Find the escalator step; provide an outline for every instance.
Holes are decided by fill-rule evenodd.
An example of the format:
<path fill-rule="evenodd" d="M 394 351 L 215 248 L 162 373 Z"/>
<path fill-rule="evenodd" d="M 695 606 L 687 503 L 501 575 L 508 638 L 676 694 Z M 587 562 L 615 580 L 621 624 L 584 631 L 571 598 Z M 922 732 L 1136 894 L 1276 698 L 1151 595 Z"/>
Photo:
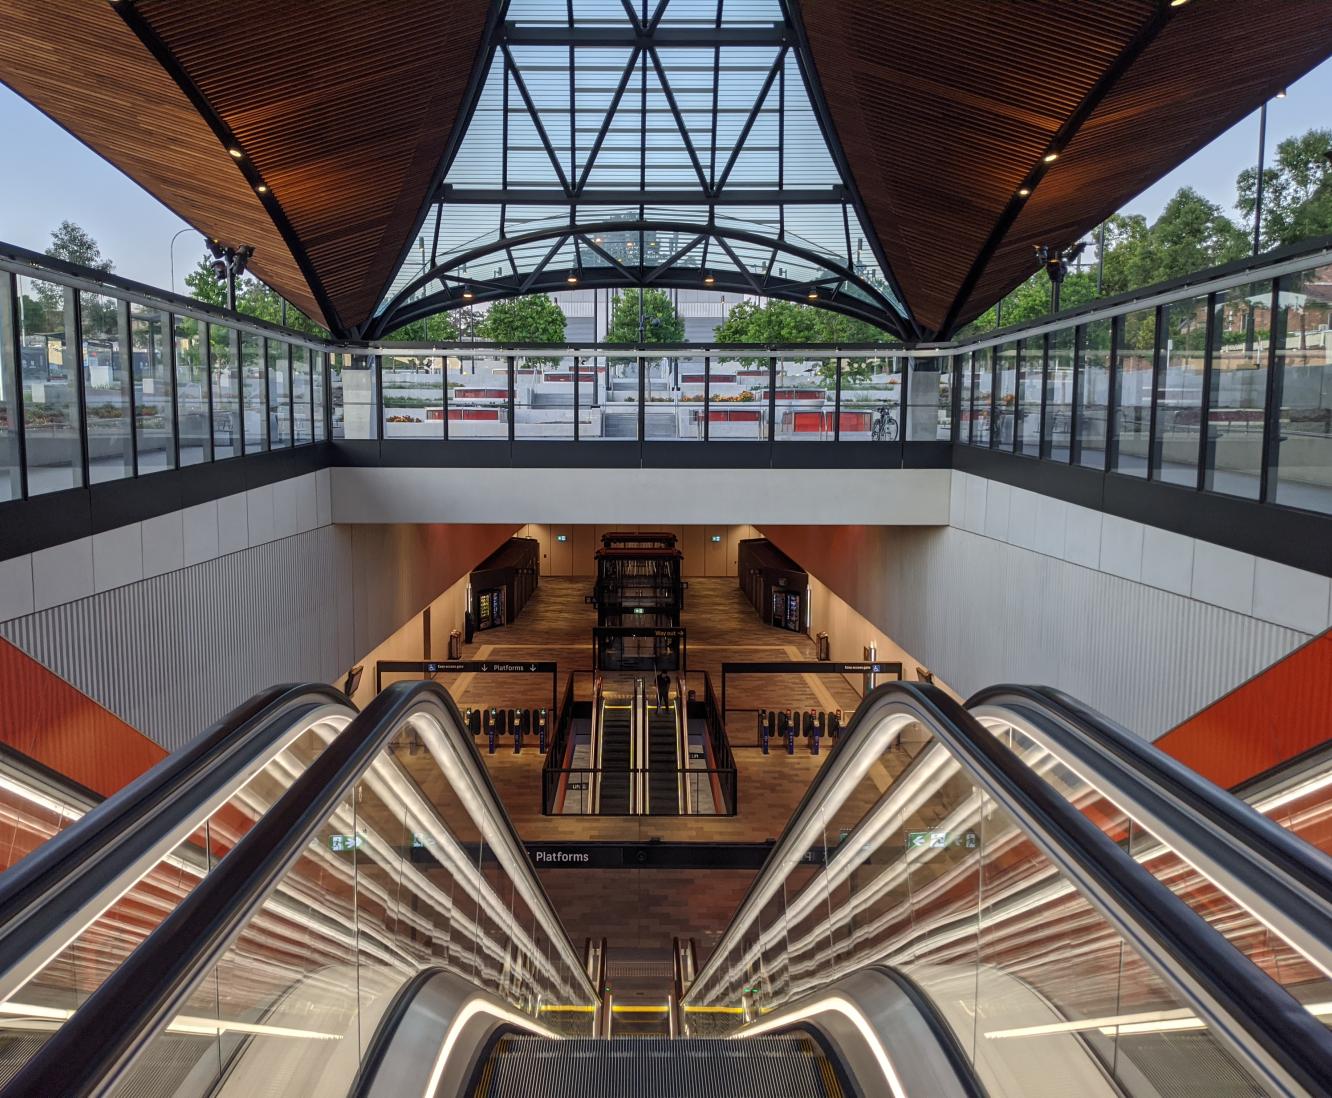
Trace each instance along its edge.
<path fill-rule="evenodd" d="M 616 1098 L 623 1095 L 650 1095 L 654 1098 L 698 1098 L 703 1095 L 730 1098 L 843 1098 L 836 1071 L 818 1047 L 804 1038 L 761 1037 L 738 1041 L 708 1038 L 676 1040 L 657 1038 L 628 1038 L 611 1041 L 583 1039 L 557 1041 L 524 1037 L 507 1037 L 499 1042 L 479 1078 L 474 1098 Z"/>

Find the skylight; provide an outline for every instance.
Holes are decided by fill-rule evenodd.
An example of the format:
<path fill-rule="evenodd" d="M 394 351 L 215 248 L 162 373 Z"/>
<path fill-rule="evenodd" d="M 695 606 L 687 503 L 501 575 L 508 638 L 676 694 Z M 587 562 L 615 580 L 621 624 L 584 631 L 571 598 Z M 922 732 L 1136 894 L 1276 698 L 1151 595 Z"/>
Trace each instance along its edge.
<path fill-rule="evenodd" d="M 488 71 L 443 184 L 381 306 L 373 335 L 434 311 L 530 292 L 586 286 L 692 286 L 817 302 L 901 333 L 905 311 L 857 213 L 855 199 L 831 152 L 807 87 L 808 64 L 779 0 L 510 0 L 494 41 Z"/>

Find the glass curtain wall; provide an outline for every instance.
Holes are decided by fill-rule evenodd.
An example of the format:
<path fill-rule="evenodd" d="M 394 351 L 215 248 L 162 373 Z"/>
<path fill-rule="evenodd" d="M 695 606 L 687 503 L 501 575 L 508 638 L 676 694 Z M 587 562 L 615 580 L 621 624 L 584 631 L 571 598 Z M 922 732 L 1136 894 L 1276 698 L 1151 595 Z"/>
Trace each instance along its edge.
<path fill-rule="evenodd" d="M 210 423 L 210 373 L 207 359 L 209 344 L 201 330 L 206 326 L 192 317 L 175 316 L 173 328 L 175 355 L 180 462 L 182 467 L 212 460 L 212 433 Z"/>
<path fill-rule="evenodd" d="M 1269 448 L 1268 499 L 1278 504 L 1332 514 L 1332 324 L 1332 264 L 1281 278 L 1274 336 L 1275 346 L 1274 412 L 1270 418 L 1273 436 Z"/>
<path fill-rule="evenodd" d="M 240 333 L 240 340 L 243 395 L 244 452 L 258 452 L 268 448 L 268 431 L 267 384 L 263 338 L 249 333 Z"/>
<path fill-rule="evenodd" d="M 20 371 L 18 345 L 18 315 L 14 276 L 0 272 L 0 503 L 23 497 L 23 477 L 21 443 L 22 433 L 20 424 L 21 408 L 18 393 Z"/>
<path fill-rule="evenodd" d="M 1203 395 L 1207 345 L 1208 297 L 1200 296 L 1163 307 L 1162 328 L 1163 345 L 1158 349 L 1161 365 L 1157 376 L 1153 476 L 1164 482 L 1196 488 L 1201 436 L 1203 432 Z"/>
<path fill-rule="evenodd" d="M 380 356 L 383 391 L 384 428 L 383 438 L 441 439 L 445 437 L 446 413 L 445 397 L 446 383 L 446 358 L 426 353 L 404 353 Z"/>
<path fill-rule="evenodd" d="M 138 304 L 131 304 L 131 338 L 137 467 L 140 474 L 175 467 L 174 390 L 171 366 L 170 315 Z"/>
<path fill-rule="evenodd" d="M 1041 408 L 1045 351 L 1045 336 L 1036 336 L 1022 340 L 1020 344 L 1019 371 L 1017 382 L 1017 410 L 1015 442 L 1016 452 L 1035 456 L 1039 454 L 1041 435 Z"/>
<path fill-rule="evenodd" d="M 212 408 L 213 460 L 219 460 L 236 456 L 241 452 L 240 373 L 238 363 L 239 346 L 236 331 L 211 323 L 207 325 Z"/>
<path fill-rule="evenodd" d="M 1210 490 L 1251 499 L 1259 499 L 1261 492 L 1263 440 L 1271 325 L 1272 283 L 1268 280 L 1236 287 L 1215 296 L 1205 486 Z"/>
<path fill-rule="evenodd" d="M 996 349 L 997 389 L 994 407 L 994 424 L 990 440 L 991 447 L 1012 451 L 1014 447 L 1017 405 L 1018 341 L 1002 344 Z"/>
<path fill-rule="evenodd" d="M 22 396 L 28 492 L 36 495 L 82 486 L 81 415 L 74 357 L 68 334 L 71 299 L 75 291 L 48 282 L 20 277 L 18 281 L 19 313 L 20 392 Z"/>
<path fill-rule="evenodd" d="M 801 354 L 783 356 L 778 359 L 775 395 L 775 438 L 780 441 L 825 441 L 833 438 L 837 357 Z M 870 375 L 868 379 L 872 385 L 877 381 L 882 385 L 886 400 L 890 377 L 886 371 Z M 879 362 L 886 364 L 888 360 L 862 360 L 868 363 Z M 844 377 L 843 400 L 848 396 Z"/>
<path fill-rule="evenodd" d="M 291 348 L 289 344 L 273 339 L 268 339 L 264 341 L 266 347 L 268 399 L 269 403 L 268 434 L 270 446 L 275 449 L 291 447 L 292 443 L 292 407 Z"/>
<path fill-rule="evenodd" d="M 1110 378 L 1110 356 L 1112 340 L 1112 321 L 1108 318 L 1089 322 L 1081 330 L 1077 380 L 1078 398 L 1076 412 L 1076 462 L 1084 466 L 1102 469 L 1106 468 L 1107 425 Z"/>
<path fill-rule="evenodd" d="M 986 348 L 972 353 L 971 426 L 970 438 L 973 445 L 989 446 L 994 410 L 992 402 L 993 384 L 994 348 Z"/>
<path fill-rule="evenodd" d="M 128 350 L 122 331 L 121 305 L 115 298 L 83 292 L 79 292 L 79 315 L 85 410 L 85 424 L 89 483 L 97 483 L 133 476 L 133 427 L 131 401 L 131 374 Z"/>
<path fill-rule="evenodd" d="M 1042 456 L 1060 462 L 1070 462 L 1073 423 L 1075 358 L 1078 329 L 1072 326 L 1049 333 L 1048 364 L 1045 376 L 1045 414 L 1042 429 Z"/>
<path fill-rule="evenodd" d="M 1115 424 L 1112 469 L 1117 472 L 1146 478 L 1150 459 L 1149 446 L 1155 351 L 1156 309 L 1134 311 L 1118 318 L 1115 382 Z"/>
<path fill-rule="evenodd" d="M 295 446 L 313 442 L 313 396 L 311 361 L 318 353 L 303 346 L 297 345 L 292 347 L 292 381 L 293 437 Z"/>

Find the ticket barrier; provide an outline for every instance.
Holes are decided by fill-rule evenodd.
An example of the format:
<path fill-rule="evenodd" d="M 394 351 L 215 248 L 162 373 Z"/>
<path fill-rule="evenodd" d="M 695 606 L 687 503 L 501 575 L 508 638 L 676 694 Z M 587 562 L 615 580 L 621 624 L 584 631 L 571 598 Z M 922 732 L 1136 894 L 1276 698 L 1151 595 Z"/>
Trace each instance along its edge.
<path fill-rule="evenodd" d="M 810 709 L 803 716 L 804 735 L 809 741 L 811 754 L 818 755 L 820 751 L 820 744 L 823 737 L 826 733 L 827 715 L 825 711 Z"/>
<path fill-rule="evenodd" d="M 534 718 L 540 751 L 543 755 L 547 752 L 549 727 L 548 716 L 548 710 L 544 707 L 535 711 Z"/>
<path fill-rule="evenodd" d="M 495 753 L 498 738 L 503 735 L 507 721 L 507 711 L 492 707 L 485 714 L 485 726 L 487 738 L 487 750 L 490 755 Z"/>
<path fill-rule="evenodd" d="M 799 732 L 798 719 L 793 713 L 791 709 L 779 711 L 778 718 L 778 729 L 780 734 L 785 737 L 788 756 L 794 754 L 796 738 Z"/>
<path fill-rule="evenodd" d="M 509 730 L 513 737 L 514 753 L 520 753 L 522 748 L 523 736 L 531 731 L 532 711 L 526 708 L 513 708 L 508 710 Z"/>
<path fill-rule="evenodd" d="M 480 708 L 468 707 L 463 711 L 464 725 L 468 732 L 475 738 L 481 734 L 482 726 L 482 711 Z"/>
<path fill-rule="evenodd" d="M 834 740 L 839 738 L 841 732 L 843 720 L 843 714 L 841 708 L 828 713 L 828 736 Z"/>
<path fill-rule="evenodd" d="M 763 754 L 769 754 L 769 742 L 774 730 L 775 711 L 760 708 L 757 712 L 757 728 L 758 742 Z"/>

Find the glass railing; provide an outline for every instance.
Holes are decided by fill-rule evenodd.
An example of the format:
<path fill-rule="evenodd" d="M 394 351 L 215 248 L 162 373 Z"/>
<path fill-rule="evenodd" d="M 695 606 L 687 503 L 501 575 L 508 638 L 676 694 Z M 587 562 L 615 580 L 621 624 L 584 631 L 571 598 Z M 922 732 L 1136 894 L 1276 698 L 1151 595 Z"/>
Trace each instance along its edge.
<path fill-rule="evenodd" d="M 112 1094 L 208 1094 L 221 1082 L 260 1091 L 278 1079 L 288 1093 L 345 1093 L 381 1031 L 395 1022 L 392 1004 L 423 972 L 451 973 L 474 989 L 484 1010 L 530 1033 L 592 1035 L 597 995 L 545 896 L 448 695 L 433 682 L 390 685 L 289 787 L 278 802 L 116 975 L 94 995 L 14 1083 L 14 1093 L 67 1093 L 89 1080 L 118 1079 Z"/>
<path fill-rule="evenodd" d="M 1327 1056 L 1326 1031 L 1145 870 L 1161 869 L 1169 886 L 1174 872 L 1108 843 L 1086 818 L 1071 821 L 1058 807 L 1065 794 L 1044 773 L 997 759 L 993 734 L 941 701 L 935 714 L 908 698 L 894 700 L 883 692 L 920 690 L 896 685 L 868 699 L 811 790 L 735 918 L 683 1002 L 684 1025 L 692 1035 L 762 1032 L 766 1016 L 797 1019 L 802 1005 L 821 1000 L 843 978 L 876 965 L 890 968 L 919 988 L 990 1095 L 1152 1095 L 1171 1092 L 1185 1079 L 1211 1096 L 1289 1092 L 1271 1071 L 1269 1017 L 1297 1027 L 1288 1047 L 1313 1040 Z M 1269 1013 L 1235 1014 L 1248 1009 L 1222 995 L 1196 995 L 1199 973 L 1205 981 L 1223 970 L 1239 975 Z M 1110 904 L 1092 879 L 1107 870 L 1125 893 L 1140 889 L 1137 917 L 1124 917 L 1131 904 Z M 1200 952 L 1187 962 L 1175 950 L 1189 939 Z M 967 735 L 960 739 L 938 719 L 941 714 Z M 1105 861 L 1096 871 L 1085 852 Z"/>
<path fill-rule="evenodd" d="M 0 775 L 0 800 L 11 828 L 12 848 L 33 851 L 33 862 L 10 865 L 0 881 L 0 931 L 4 960 L 0 968 L 0 1029 L 6 1053 L 0 1060 L 0 1083 L 10 1078 L 208 875 L 352 717 L 353 710 L 329 688 L 281 688 L 259 696 L 204 734 L 211 747 L 188 764 L 173 756 L 114 799 L 94 808 L 50 784 L 18 771 Z"/>
<path fill-rule="evenodd" d="M 1093 303 L 1067 315 L 1025 324 L 957 347 L 954 352 L 959 387 L 959 443 L 1319 513 L 1332 513 L 1332 308 L 1326 288 L 1332 283 L 1332 250 L 1323 242 L 1180 280 L 1164 288 L 1149 287 L 1108 303 Z"/>
<path fill-rule="evenodd" d="M 332 439 L 539 442 L 876 443 L 889 463 L 917 445 L 911 464 L 947 464 L 927 443 L 953 443 L 1324 514 L 1332 512 L 1332 340 L 1326 287 L 1332 279 L 1332 249 L 1316 242 L 1026 324 L 962 341 L 924 345 L 615 347 L 597 343 L 523 347 L 467 342 L 428 344 L 331 342 L 0 244 L 0 501 Z"/>

